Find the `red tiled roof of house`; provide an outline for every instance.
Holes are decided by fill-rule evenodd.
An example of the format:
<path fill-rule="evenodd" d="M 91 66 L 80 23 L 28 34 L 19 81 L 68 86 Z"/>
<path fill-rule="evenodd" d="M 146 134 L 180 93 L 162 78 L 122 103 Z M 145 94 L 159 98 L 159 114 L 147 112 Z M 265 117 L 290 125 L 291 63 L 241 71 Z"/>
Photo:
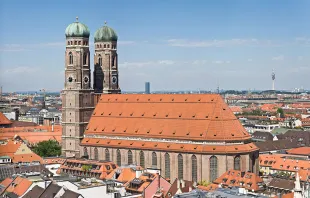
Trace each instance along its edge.
<path fill-rule="evenodd" d="M 292 192 L 290 193 L 289 193 L 282 195 L 282 198 L 294 198 L 294 193 Z"/>
<path fill-rule="evenodd" d="M 17 152 L 23 143 L 16 141 L 8 140 L 6 144 L 0 144 L 0 156 L 8 156 L 11 158 L 13 163 L 24 162 L 29 162 L 27 163 L 34 162 L 38 162 L 42 163 L 43 162 L 42 158 L 33 152 L 28 148 L 30 152 L 24 153 L 23 152 L 19 153 Z"/>
<path fill-rule="evenodd" d="M 21 196 L 27 191 L 32 184 L 32 182 L 25 178 L 19 177 L 19 176 L 15 178 L 6 189 L 5 192 L 10 192 L 14 193 L 20 197 Z"/>
<path fill-rule="evenodd" d="M 100 99 L 94 111 L 84 135 L 124 136 L 131 137 L 163 138 L 163 136 L 168 139 L 178 139 L 214 141 L 224 141 L 249 140 L 250 136 L 223 100 L 220 95 L 214 94 L 136 94 L 103 94 Z"/>
<path fill-rule="evenodd" d="M 252 191 L 252 190 L 256 191 L 263 190 L 259 187 L 262 186 L 263 180 L 262 178 L 261 178 L 257 175 L 253 173 L 248 172 L 244 172 L 236 170 L 229 170 L 219 177 L 214 181 L 212 182 L 215 184 L 222 184 L 222 186 L 227 187 L 231 186 L 242 187 Z"/>
<path fill-rule="evenodd" d="M 9 125 L 13 123 L 1 112 L 0 113 L 0 125 Z"/>
<path fill-rule="evenodd" d="M 277 170 L 284 171 L 297 172 L 299 170 L 304 169 L 308 169 L 310 168 L 310 164 L 308 160 L 304 159 L 305 160 L 298 159 L 300 160 L 294 159 L 284 158 L 280 158 L 273 163 L 271 168 Z"/>
<path fill-rule="evenodd" d="M 16 135 L 29 142 L 29 144 L 36 144 L 39 142 L 49 140 L 55 140 L 61 143 L 62 127 L 63 126 L 56 125 L 58 126 L 54 126 L 54 131 L 52 131 L 52 127 L 50 126 L 45 126 L 25 127 L 5 128 L 0 128 L 0 139 L 11 139 Z"/>
<path fill-rule="evenodd" d="M 118 168 L 113 170 L 109 175 L 107 175 L 106 179 L 112 179 L 117 171 L 119 175 L 116 179 L 116 180 L 125 184 L 126 183 L 132 180 L 136 177 L 136 171 L 132 168 L 134 167 L 118 167 Z M 135 169 L 142 170 L 142 167 L 140 166 L 136 166 Z"/>
<path fill-rule="evenodd" d="M 242 108 L 239 106 L 229 106 L 229 108 L 230 108 L 232 112 L 237 113 L 241 112 L 240 113 L 242 112 Z"/>
<path fill-rule="evenodd" d="M 310 147 L 301 147 L 297 148 L 294 148 L 287 151 L 288 154 L 299 155 L 305 155 L 310 156 Z"/>
<path fill-rule="evenodd" d="M 64 163 L 66 159 L 62 158 L 56 158 L 58 157 L 54 158 L 44 158 L 43 161 L 44 164 L 63 164 Z"/>
<path fill-rule="evenodd" d="M 260 107 L 262 111 L 276 112 L 278 108 L 282 107 L 284 105 L 282 104 L 264 104 Z"/>
<path fill-rule="evenodd" d="M 88 174 L 98 178 L 99 179 L 104 179 L 118 166 L 111 162 L 107 162 L 92 160 L 72 159 L 66 159 L 65 161 L 60 167 L 57 171 L 57 173 L 63 173 L 61 172 L 67 173 L 76 174 L 74 175 L 85 176 L 81 174 Z M 84 165 L 91 165 L 98 166 L 98 170 L 96 167 L 96 169 L 92 168 L 91 170 L 86 171 L 81 167 Z"/>

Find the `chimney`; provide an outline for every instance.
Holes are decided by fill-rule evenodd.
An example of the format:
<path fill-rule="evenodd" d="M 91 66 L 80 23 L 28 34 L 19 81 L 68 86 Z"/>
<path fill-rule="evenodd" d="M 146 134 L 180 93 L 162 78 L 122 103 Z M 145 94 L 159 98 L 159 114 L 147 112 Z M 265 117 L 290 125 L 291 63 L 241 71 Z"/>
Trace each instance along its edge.
<path fill-rule="evenodd" d="M 52 121 L 52 132 L 54 132 L 54 121 Z"/>
<path fill-rule="evenodd" d="M 177 179 L 177 189 L 180 189 L 180 181 L 181 180 Z"/>
<path fill-rule="evenodd" d="M 155 173 L 157 174 L 158 182 L 158 189 L 160 189 L 160 177 L 159 173 Z"/>

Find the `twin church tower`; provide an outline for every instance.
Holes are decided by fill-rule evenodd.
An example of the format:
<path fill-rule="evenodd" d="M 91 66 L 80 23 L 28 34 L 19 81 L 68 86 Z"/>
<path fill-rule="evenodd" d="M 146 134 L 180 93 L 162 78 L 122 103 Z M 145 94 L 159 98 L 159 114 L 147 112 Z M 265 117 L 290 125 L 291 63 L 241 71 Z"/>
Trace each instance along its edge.
<path fill-rule="evenodd" d="M 89 40 L 90 32 L 87 26 L 79 22 L 77 17 L 76 21 L 68 26 L 65 31 L 66 39 L 65 66 L 65 78 L 64 89 L 62 93 L 62 155 L 68 157 L 80 157 L 79 150 L 79 145 L 94 108 L 101 94 L 116 94 L 121 93 L 118 77 L 118 66 L 117 43 L 118 37 L 115 31 L 111 28 L 105 25 L 96 31 L 94 37 L 94 46 L 95 50 L 94 59 L 93 86 L 91 86 L 91 74 L 90 61 Z"/>

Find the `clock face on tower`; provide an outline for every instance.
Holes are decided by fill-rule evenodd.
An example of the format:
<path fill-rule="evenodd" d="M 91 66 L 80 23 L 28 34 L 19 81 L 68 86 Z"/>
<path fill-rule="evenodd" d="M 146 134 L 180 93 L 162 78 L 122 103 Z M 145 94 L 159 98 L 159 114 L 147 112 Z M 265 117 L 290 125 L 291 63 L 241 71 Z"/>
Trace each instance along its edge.
<path fill-rule="evenodd" d="M 117 78 L 118 77 L 114 76 L 112 78 L 112 84 L 116 84 L 117 82 Z"/>
<path fill-rule="evenodd" d="M 68 79 L 68 82 L 72 82 L 73 80 L 72 76 L 71 78 L 70 76 Z"/>

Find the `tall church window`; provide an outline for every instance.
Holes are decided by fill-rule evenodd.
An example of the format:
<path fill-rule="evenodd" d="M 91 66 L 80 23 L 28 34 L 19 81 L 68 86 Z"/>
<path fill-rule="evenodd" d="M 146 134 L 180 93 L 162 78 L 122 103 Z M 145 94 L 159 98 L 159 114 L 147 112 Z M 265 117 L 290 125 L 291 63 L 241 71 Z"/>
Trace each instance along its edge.
<path fill-rule="evenodd" d="M 192 164 L 192 181 L 197 182 L 197 158 L 194 154 L 191 158 Z"/>
<path fill-rule="evenodd" d="M 110 154 L 108 149 L 106 147 L 105 152 L 105 159 L 106 161 L 110 161 Z"/>
<path fill-rule="evenodd" d="M 121 166 L 121 153 L 119 149 L 117 149 L 117 165 L 120 166 Z"/>
<path fill-rule="evenodd" d="M 152 155 L 152 165 L 153 167 L 157 167 L 157 156 L 156 152 L 153 152 Z"/>
<path fill-rule="evenodd" d="M 99 160 L 99 155 L 98 148 L 95 148 L 94 151 L 94 158 L 95 160 Z"/>
<path fill-rule="evenodd" d="M 88 152 L 86 147 L 84 147 L 84 156 L 88 156 Z"/>
<path fill-rule="evenodd" d="M 87 53 L 84 53 L 83 56 L 83 65 L 87 65 Z"/>
<path fill-rule="evenodd" d="M 145 163 L 144 152 L 142 151 L 140 151 L 140 166 L 144 168 L 145 167 Z"/>
<path fill-rule="evenodd" d="M 132 152 L 130 149 L 128 152 L 128 164 L 133 164 L 133 157 Z"/>
<path fill-rule="evenodd" d="M 99 66 L 102 66 L 102 58 L 100 54 L 98 56 L 98 62 Z"/>
<path fill-rule="evenodd" d="M 240 157 L 238 154 L 234 159 L 234 170 L 240 170 Z"/>
<path fill-rule="evenodd" d="M 170 156 L 167 152 L 165 155 L 165 178 L 170 178 Z"/>
<path fill-rule="evenodd" d="M 178 156 L 178 179 L 183 179 L 183 157 L 180 153 Z"/>
<path fill-rule="evenodd" d="M 73 63 L 73 56 L 72 52 L 69 52 L 69 64 L 72 65 Z"/>
<path fill-rule="evenodd" d="M 210 182 L 213 182 L 216 178 L 217 180 L 218 174 L 218 160 L 216 156 L 211 156 L 209 160 L 210 160 Z"/>

